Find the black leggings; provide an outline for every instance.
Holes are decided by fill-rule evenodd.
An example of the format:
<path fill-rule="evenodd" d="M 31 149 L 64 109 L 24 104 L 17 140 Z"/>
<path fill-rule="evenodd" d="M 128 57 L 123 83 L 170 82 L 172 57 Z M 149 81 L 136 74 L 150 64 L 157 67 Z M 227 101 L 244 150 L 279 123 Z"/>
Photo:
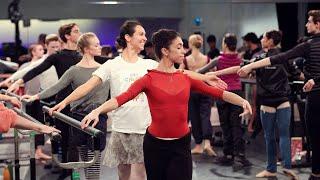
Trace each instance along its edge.
<path fill-rule="evenodd" d="M 320 91 L 316 91 L 308 93 L 307 97 L 306 110 L 305 115 L 307 123 L 307 127 L 310 138 L 312 151 L 312 173 L 316 174 L 320 174 L 320 144 L 319 140 L 320 132 L 320 109 L 319 111 L 320 103 Z"/>
<path fill-rule="evenodd" d="M 244 130 L 241 123 L 241 117 L 238 116 L 242 113 L 242 108 L 238 106 L 226 102 L 220 101 L 218 101 L 217 104 L 218 111 L 220 119 L 220 125 L 222 129 L 224 142 L 223 145 L 223 151 L 224 155 L 233 155 L 235 156 L 240 155 L 244 155 L 245 153 L 245 143 L 243 138 L 244 132 Z M 241 96 L 241 92 L 233 92 Z"/>
<path fill-rule="evenodd" d="M 192 180 L 192 162 L 191 151 L 190 147 L 191 137 L 190 133 L 183 137 L 179 139 L 175 140 L 162 140 L 154 137 L 147 131 L 145 136 L 143 145 L 144 159 L 146 170 L 148 180 Z"/>
<path fill-rule="evenodd" d="M 197 144 L 201 144 L 203 140 L 210 140 L 212 139 L 213 129 L 210 120 L 212 101 L 211 97 L 201 94 L 193 92 L 191 92 L 189 102 L 189 118 L 191 122 L 192 128 L 192 134 L 195 140 L 196 145 Z"/>
<path fill-rule="evenodd" d="M 41 111 L 40 101 L 36 100 L 38 101 L 35 101 L 31 104 L 30 105 L 26 105 L 26 113 L 37 120 L 44 124 L 44 118 L 42 110 Z M 36 134 L 35 137 L 35 148 L 37 148 L 37 146 L 44 145 L 44 135 L 42 134 Z"/>

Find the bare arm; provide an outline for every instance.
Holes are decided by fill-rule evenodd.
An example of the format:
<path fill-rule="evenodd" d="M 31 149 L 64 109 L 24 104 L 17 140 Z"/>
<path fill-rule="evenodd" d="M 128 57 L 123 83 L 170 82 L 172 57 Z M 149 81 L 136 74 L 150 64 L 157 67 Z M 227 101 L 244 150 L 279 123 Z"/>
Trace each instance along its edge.
<path fill-rule="evenodd" d="M 187 74 L 190 78 L 198 80 L 203 81 L 209 84 L 209 85 L 217 87 L 221 89 L 225 89 L 227 88 L 227 84 L 219 78 L 214 74 L 210 74 L 208 73 L 204 75 L 199 73 L 187 70 L 183 70 L 184 74 Z"/>
<path fill-rule="evenodd" d="M 47 126 L 42 124 L 35 123 L 20 116 L 18 116 L 15 122 L 15 123 L 14 127 L 20 129 L 24 129 L 33 130 L 42 133 L 49 134 L 53 132 L 58 132 L 58 133 L 62 132 L 52 127 Z"/>
<path fill-rule="evenodd" d="M 271 62 L 269 57 L 268 57 L 266 58 L 265 58 L 259 61 L 254 62 L 249 64 L 250 66 L 250 68 L 255 69 L 261 68 L 264 67 L 271 65 Z"/>
<path fill-rule="evenodd" d="M 243 77 L 243 76 L 247 76 L 252 70 L 260 68 L 271 65 L 272 64 L 280 64 L 285 62 L 291 59 L 298 57 L 306 57 L 310 48 L 310 44 L 306 42 L 305 42 L 298 45 L 290 50 L 287 51 L 270 57 L 265 58 L 261 60 L 247 65 L 242 67 L 238 72 L 239 75 Z"/>
<path fill-rule="evenodd" d="M 209 79 L 209 77 L 203 74 L 198 73 L 193 71 L 187 70 L 183 70 L 183 73 L 188 75 L 190 77 L 194 79 L 201 80 L 201 81 L 205 81 Z M 216 79 L 219 79 L 217 76 Z"/>
<path fill-rule="evenodd" d="M 248 75 L 252 70 L 271 65 L 271 62 L 269 57 L 268 57 L 266 58 L 265 58 L 259 61 L 257 61 L 253 63 L 251 63 L 240 68 L 238 71 L 239 76 L 244 77 Z"/>
<path fill-rule="evenodd" d="M 206 74 L 213 74 L 217 76 L 232 74 L 238 73 L 237 72 L 240 68 L 240 66 L 234 66 L 232 67 L 231 67 L 220 70 L 214 72 L 210 72 Z"/>
<path fill-rule="evenodd" d="M 221 90 L 214 87 L 209 86 L 204 83 L 203 82 L 191 79 L 190 78 L 191 86 L 192 90 L 194 90 L 201 93 L 206 94 L 212 97 L 217 97 L 222 99 L 225 101 L 238 106 L 243 107 L 244 111 L 241 115 L 241 116 L 249 113 L 252 114 L 252 110 L 250 104 L 244 99 L 238 95 L 230 92 Z"/>
<path fill-rule="evenodd" d="M 9 101 L 13 98 L 11 96 L 0 94 L 0 100 L 5 101 Z"/>
<path fill-rule="evenodd" d="M 243 108 L 244 110 L 244 112 L 239 116 L 243 116 L 247 114 L 252 114 L 252 109 L 248 101 L 244 99 L 238 95 L 227 91 L 224 91 L 223 94 L 222 98 L 223 100 L 232 104 L 238 105 L 239 106 Z"/>
<path fill-rule="evenodd" d="M 21 102 L 15 97 L 10 96 L 6 95 L 0 94 L 0 100 L 9 102 L 13 105 L 17 107 L 21 107 Z"/>
<path fill-rule="evenodd" d="M 223 100 L 227 102 L 235 105 L 242 106 L 243 101 L 245 101 L 245 99 L 244 99 L 238 95 L 227 91 L 224 91 L 222 97 Z"/>

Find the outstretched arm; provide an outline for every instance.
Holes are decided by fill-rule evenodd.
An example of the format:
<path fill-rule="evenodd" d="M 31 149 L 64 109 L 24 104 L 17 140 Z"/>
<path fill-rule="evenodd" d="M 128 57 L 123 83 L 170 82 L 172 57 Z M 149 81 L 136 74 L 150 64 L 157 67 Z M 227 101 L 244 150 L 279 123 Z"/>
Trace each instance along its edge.
<path fill-rule="evenodd" d="M 52 114 L 53 111 L 57 111 L 59 112 L 71 103 L 80 99 L 86 95 L 90 92 L 96 87 L 100 85 L 102 82 L 102 80 L 98 77 L 94 75 L 88 81 L 77 88 L 67 97 L 62 101 L 49 110 L 49 114 Z"/>
<path fill-rule="evenodd" d="M 35 123 L 20 116 L 18 116 L 15 123 L 14 127 L 20 129 L 34 130 L 35 131 L 46 134 L 49 134 L 54 132 L 61 133 L 61 131 L 53 127 L 52 127 L 42 124 Z"/>
<path fill-rule="evenodd" d="M 41 60 L 39 60 L 35 62 L 22 69 L 20 69 L 13 74 L 8 78 L 12 81 L 13 81 L 23 78 L 23 76 L 33 69 L 34 68 L 39 65 L 44 61 Z"/>
<path fill-rule="evenodd" d="M 212 74 L 208 73 L 204 75 L 205 74 L 199 74 L 199 73 L 187 70 L 183 70 L 183 73 L 189 76 L 190 78 L 198 80 L 203 81 L 209 84 L 209 85 L 217 87 L 221 89 L 225 89 L 227 88 L 227 84 L 214 74 Z"/>
<path fill-rule="evenodd" d="M 59 80 L 58 82 L 49 88 L 44 90 L 38 94 L 30 96 L 31 95 L 26 95 L 22 96 L 22 99 L 26 99 L 28 101 L 34 101 L 40 99 L 45 99 L 57 94 L 57 93 L 65 88 L 69 85 L 70 85 L 74 78 L 75 74 L 73 74 L 73 68 L 67 70 Z"/>
<path fill-rule="evenodd" d="M 43 133 L 50 134 L 48 133 L 56 132 L 60 133 L 60 131 L 52 127 L 47 126 L 42 124 L 38 124 L 28 120 L 18 115 L 12 110 L 5 107 L 4 106 L 2 103 L 0 106 L 1 111 L 0 126 L 0 133 L 6 132 L 11 128 L 27 129 L 37 131 Z"/>
<path fill-rule="evenodd" d="M 135 81 L 129 88 L 126 92 L 124 92 L 115 98 L 112 98 L 94 110 L 86 116 L 84 118 L 81 123 L 82 124 L 82 128 L 88 127 L 93 120 L 93 122 L 92 126 L 94 127 L 97 123 L 98 123 L 100 114 L 109 112 L 115 109 L 134 98 L 140 93 L 144 91 L 147 83 L 149 82 L 149 80 L 147 76 L 143 76 L 143 77 Z"/>
<path fill-rule="evenodd" d="M 13 105 L 20 108 L 21 106 L 21 102 L 15 97 L 10 96 L 6 95 L 0 94 L 0 100 L 3 101 L 9 102 Z"/>
<path fill-rule="evenodd" d="M 227 102 L 243 107 L 244 111 L 241 115 L 241 116 L 245 115 L 249 113 L 252 114 L 252 110 L 250 104 L 244 99 L 238 95 L 227 91 L 224 91 L 220 89 L 206 85 L 206 84 L 200 81 L 191 79 L 191 86 L 192 90 L 198 91 L 198 92 L 209 95 L 212 97 L 214 97 L 222 99 Z"/>
<path fill-rule="evenodd" d="M 270 57 L 266 57 L 268 58 L 265 58 L 261 60 L 251 63 L 240 68 L 237 73 L 238 73 L 240 77 L 246 77 L 252 70 L 264 67 L 271 65 Z"/>
<path fill-rule="evenodd" d="M 238 72 L 238 73 L 241 77 L 246 76 L 253 70 L 274 64 L 280 64 L 285 62 L 291 59 L 299 57 L 306 57 L 310 48 L 309 49 L 310 44 L 306 42 L 298 45 L 292 49 L 282 53 L 269 57 L 263 59 L 247 65 L 242 67 Z"/>
<path fill-rule="evenodd" d="M 21 78 L 16 81 L 9 87 L 7 91 L 9 92 L 13 92 L 17 90 L 22 84 L 27 82 L 34 78 L 35 77 L 51 67 L 54 63 L 56 60 L 54 54 L 45 59 L 40 65 L 39 65 L 35 67 L 29 71 Z"/>
<path fill-rule="evenodd" d="M 206 73 L 210 75 L 212 74 L 218 76 L 232 74 L 238 73 L 237 72 L 240 68 L 240 66 L 234 66 L 232 67 L 231 67 L 220 70 L 212 72 L 210 72 Z"/>
<path fill-rule="evenodd" d="M 248 101 L 244 99 L 238 95 L 234 93 L 226 91 L 225 92 L 224 90 L 222 99 L 227 102 L 232 104 L 237 105 L 243 108 L 244 110 L 242 114 L 239 115 L 241 116 L 245 116 L 247 114 L 252 114 L 252 110 L 251 106 Z"/>

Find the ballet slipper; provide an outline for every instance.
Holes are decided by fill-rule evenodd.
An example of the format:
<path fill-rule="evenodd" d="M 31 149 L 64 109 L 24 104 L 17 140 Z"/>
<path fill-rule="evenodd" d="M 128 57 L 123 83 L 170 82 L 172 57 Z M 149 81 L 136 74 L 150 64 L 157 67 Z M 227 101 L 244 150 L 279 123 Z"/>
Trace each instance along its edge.
<path fill-rule="evenodd" d="M 212 156 L 216 157 L 217 155 L 215 151 L 210 147 L 205 147 L 203 152 L 207 154 L 208 156 Z"/>
<path fill-rule="evenodd" d="M 262 171 L 256 175 L 256 178 L 265 178 L 272 177 L 276 177 L 276 173 L 272 173 L 266 170 L 264 170 Z"/>

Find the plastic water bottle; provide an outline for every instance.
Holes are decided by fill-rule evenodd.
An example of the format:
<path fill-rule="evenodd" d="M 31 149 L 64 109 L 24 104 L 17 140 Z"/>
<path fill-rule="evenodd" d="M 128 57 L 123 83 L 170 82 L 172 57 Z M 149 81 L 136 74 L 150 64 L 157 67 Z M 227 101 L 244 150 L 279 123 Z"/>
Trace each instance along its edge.
<path fill-rule="evenodd" d="M 5 167 L 3 171 L 3 180 L 11 180 L 11 177 L 10 172 L 8 168 L 9 167 Z"/>
<path fill-rule="evenodd" d="M 0 179 L 2 180 L 3 178 L 3 174 L 4 168 L 1 168 L 0 171 Z"/>
<path fill-rule="evenodd" d="M 296 164 L 301 164 L 302 158 L 301 152 L 299 148 L 298 147 L 296 151 L 295 160 Z"/>
<path fill-rule="evenodd" d="M 72 172 L 72 180 L 80 180 L 80 174 L 75 168 Z"/>

